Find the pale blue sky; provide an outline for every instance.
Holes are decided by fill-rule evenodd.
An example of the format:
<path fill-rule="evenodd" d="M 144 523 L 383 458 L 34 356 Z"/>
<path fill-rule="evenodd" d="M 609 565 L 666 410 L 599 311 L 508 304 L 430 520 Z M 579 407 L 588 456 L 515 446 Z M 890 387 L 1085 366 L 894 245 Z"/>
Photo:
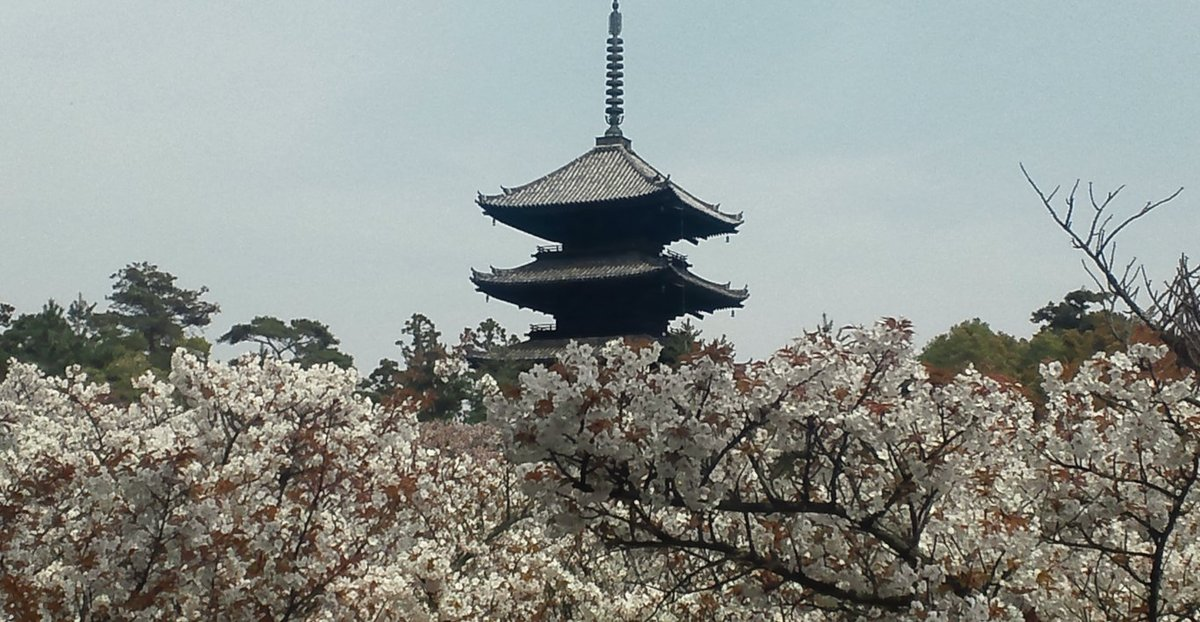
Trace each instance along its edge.
<path fill-rule="evenodd" d="M 129 262 L 148 260 L 177 275 L 184 286 L 207 285 L 224 310 L 207 334 L 211 339 L 255 314 L 326 321 L 366 371 L 382 356 L 395 357 L 401 322 L 414 311 L 429 314 L 448 337 L 490 315 L 518 331 L 543 318 L 473 292 L 468 269 L 523 264 L 539 241 L 488 221 L 473 203 L 475 193 L 528 182 L 581 154 L 603 130 L 605 0 L 293 2 L 0 2 L 0 299 L 32 312 L 48 299 L 101 298 L 110 290 L 108 275 Z M 885 315 L 910 317 L 923 339 L 976 315 L 1009 332 L 1029 334 L 1029 311 L 1090 281 L 1025 184 L 1018 161 L 1047 185 L 1091 178 L 1104 188 L 1125 183 L 1128 209 L 1187 185 L 1182 198 L 1130 233 L 1121 250 L 1141 256 L 1164 277 L 1181 251 L 1200 255 L 1200 121 L 1200 2 L 862 2 L 625 0 L 627 134 L 640 154 L 693 193 L 747 218 L 733 240 L 678 245 L 704 277 L 752 288 L 746 309 L 702 322 L 706 335 L 728 334 L 745 356 L 762 356 L 828 315 L 837 323 L 868 322 Z"/>

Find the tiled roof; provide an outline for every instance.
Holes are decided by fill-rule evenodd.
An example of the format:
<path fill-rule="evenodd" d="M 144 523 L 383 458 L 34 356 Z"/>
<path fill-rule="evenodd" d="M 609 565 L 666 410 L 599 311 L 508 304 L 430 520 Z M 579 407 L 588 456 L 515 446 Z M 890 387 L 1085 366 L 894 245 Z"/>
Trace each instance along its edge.
<path fill-rule="evenodd" d="M 731 283 L 722 284 L 704 279 L 696 275 L 685 269 L 674 268 L 675 272 L 685 281 L 697 287 L 703 288 L 718 294 L 732 296 L 736 298 L 740 301 L 746 300 L 749 296 L 748 288 L 734 289 L 731 287 Z"/>
<path fill-rule="evenodd" d="M 472 271 L 472 281 L 477 284 L 496 285 L 526 285 L 584 281 L 631 277 L 667 270 L 673 271 L 684 282 L 719 295 L 733 297 L 740 301 L 748 298 L 748 289 L 732 289 L 729 284 L 721 284 L 704 279 L 692 273 L 687 269 L 685 261 L 661 256 L 651 256 L 635 252 L 616 255 L 574 257 L 570 256 L 540 256 L 534 262 L 512 269 L 491 268 L 491 272 Z"/>
<path fill-rule="evenodd" d="M 534 262 L 512 269 L 492 268 L 490 273 L 473 271 L 472 280 L 500 284 L 516 284 L 543 283 L 620 278 L 656 272 L 666 267 L 667 259 L 659 257 L 653 258 L 637 252 L 611 256 L 571 257 L 540 257 Z"/>
<path fill-rule="evenodd" d="M 489 196 L 480 195 L 477 201 L 483 207 L 515 208 L 594 203 L 638 198 L 658 192 L 669 192 L 681 203 L 705 213 L 727 224 L 741 223 L 742 216 L 720 212 L 717 206 L 703 201 L 681 188 L 639 156 L 625 142 L 612 144 L 601 144 L 562 167 L 530 183 L 513 188 L 505 188 L 503 193 Z"/>

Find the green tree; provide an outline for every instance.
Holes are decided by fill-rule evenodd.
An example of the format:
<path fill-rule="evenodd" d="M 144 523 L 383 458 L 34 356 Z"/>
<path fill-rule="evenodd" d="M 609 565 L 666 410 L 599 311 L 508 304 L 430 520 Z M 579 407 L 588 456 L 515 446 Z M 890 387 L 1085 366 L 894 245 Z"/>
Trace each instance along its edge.
<path fill-rule="evenodd" d="M 47 374 L 61 376 L 69 365 L 79 365 L 90 377 L 109 384 L 114 398 L 128 401 L 134 399 L 138 393 L 133 387 L 133 380 L 152 368 L 145 351 L 145 342 L 140 335 L 127 334 L 107 320 L 103 314 L 94 313 L 94 305 L 79 297 L 66 310 L 54 300 L 49 300 L 39 313 L 20 315 L 0 337 L 0 376 L 7 372 L 7 361 L 11 358 L 35 364 Z"/>
<path fill-rule="evenodd" d="M 217 341 L 233 345 L 244 343 L 253 343 L 259 345 L 259 354 L 297 363 L 305 368 L 331 362 L 341 368 L 350 368 L 353 364 L 352 357 L 338 349 L 339 341 L 325 324 L 311 319 L 293 319 L 286 323 L 278 318 L 267 316 L 258 316 L 248 323 L 235 325 Z"/>
<path fill-rule="evenodd" d="M 7 322 L 8 328 L 0 337 L 0 372 L 7 373 L 9 359 L 13 358 L 36 365 L 44 372 L 51 375 L 62 375 L 68 366 L 82 362 L 85 349 L 84 339 L 73 329 L 66 316 L 64 308 L 55 301 L 50 299 L 39 313 L 25 314 Z"/>
<path fill-rule="evenodd" d="M 107 297 L 111 304 L 104 318 L 132 334 L 140 335 L 145 341 L 147 355 L 154 366 L 166 370 L 175 347 L 182 347 L 207 353 L 207 342 L 189 334 L 190 330 L 202 328 L 210 323 L 212 316 L 220 310 L 218 305 L 201 299 L 208 290 L 206 286 L 195 290 L 183 289 L 176 285 L 176 277 L 147 262 L 130 263 L 111 276 L 114 280 L 113 292 Z"/>
<path fill-rule="evenodd" d="M 1112 352 L 1128 345 L 1136 323 L 1126 316 L 1108 311 L 1093 311 L 1064 321 L 1065 316 L 1057 314 L 1058 328 L 1050 321 L 1028 340 L 1021 357 L 1022 378 L 1024 382 L 1040 384 L 1040 365 L 1052 361 L 1062 362 L 1067 369 L 1073 371 L 1084 361 L 1100 352 Z"/>
<path fill-rule="evenodd" d="M 400 347 L 403 359 L 411 367 L 416 365 L 432 374 L 434 363 L 447 355 L 447 348 L 441 341 L 441 334 L 436 328 L 432 320 L 420 313 L 415 313 L 405 323 L 400 333 L 408 337 L 397 341 L 396 345 Z"/>
<path fill-rule="evenodd" d="M 958 373 L 970 365 L 984 373 L 1011 378 L 1017 377 L 1021 356 L 1021 341 L 1003 332 L 995 332 L 985 321 L 975 318 L 951 327 L 947 332 L 936 337 L 927 344 L 919 358 L 925 364 L 949 374 Z"/>
<path fill-rule="evenodd" d="M 441 340 L 441 334 L 428 317 L 418 313 L 410 317 L 400 332 L 407 337 L 395 342 L 400 348 L 405 366 L 395 377 L 397 389 L 396 397 L 402 399 L 415 399 L 418 405 L 418 420 L 451 419 L 466 415 L 467 419 L 475 421 L 484 418 L 478 399 L 473 390 L 473 378 L 463 374 L 439 368 L 440 364 L 449 363 L 451 358 L 448 348 Z"/>
<path fill-rule="evenodd" d="M 36 364 L 48 374 L 61 375 L 69 365 L 78 365 L 93 378 L 109 383 L 113 398 L 131 400 L 139 393 L 133 389 L 133 380 L 148 371 L 163 374 L 167 373 L 174 348 L 181 347 L 200 353 L 207 353 L 210 346 L 206 340 L 189 332 L 206 325 L 219 307 L 200 298 L 208 289 L 186 290 L 175 286 L 175 277 L 151 264 L 143 262 L 131 264 L 111 276 L 115 279 L 108 310 L 101 312 L 79 295 L 66 309 L 51 299 L 39 313 L 25 314 L 13 319 L 11 305 L 0 305 L 0 327 L 7 327 L 0 336 L 0 373 L 6 373 L 9 357 Z"/>
<path fill-rule="evenodd" d="M 435 373 L 435 365 L 449 356 L 446 347 L 441 341 L 441 334 L 427 316 L 416 312 L 405 323 L 401 331 L 403 337 L 394 344 L 400 347 L 402 363 L 389 359 L 383 359 L 362 385 L 364 391 L 382 403 L 399 402 L 409 399 L 418 400 L 422 404 L 418 414 L 421 419 L 444 419 L 452 417 L 454 413 L 446 412 L 447 400 L 441 399 L 436 390 L 438 382 Z"/>
<path fill-rule="evenodd" d="M 500 324 L 491 317 L 482 321 L 475 329 L 467 328 L 460 335 L 458 350 L 465 354 L 471 354 L 485 352 L 489 350 L 511 346 L 520 342 L 520 338 L 510 333 Z"/>
<path fill-rule="evenodd" d="M 391 401 L 397 389 L 397 379 L 401 371 L 398 361 L 386 358 L 380 360 L 376 368 L 364 379 L 360 382 L 359 391 L 377 403 L 387 404 Z"/>
<path fill-rule="evenodd" d="M 11 322 L 15 309 L 13 306 L 6 303 L 0 302 L 0 327 L 7 327 Z"/>
<path fill-rule="evenodd" d="M 1129 317 L 1106 310 L 1090 311 L 1089 306 L 1107 301 L 1107 296 L 1081 289 L 1068 293 L 1060 303 L 1049 303 L 1032 314 L 1031 321 L 1042 325 L 1030 339 L 1018 339 L 1004 333 L 996 333 L 984 322 L 977 318 L 952 327 L 948 332 L 930 340 L 919 359 L 932 369 L 935 377 L 947 377 L 962 371 L 969 363 L 982 372 L 1019 382 L 1026 390 L 1027 395 L 1037 401 L 1043 398 L 1040 365 L 1052 361 L 1062 362 L 1067 370 L 1074 370 L 1084 361 L 1099 352 L 1111 352 L 1125 345 L 1133 331 L 1134 323 Z"/>
<path fill-rule="evenodd" d="M 152 366 L 149 358 L 147 342 L 143 335 L 126 331 L 108 313 L 96 313 L 96 304 L 88 302 L 80 295 L 67 309 L 67 319 L 75 332 L 84 340 L 85 348 L 80 363 L 88 374 L 109 384 L 115 396 L 128 401 L 135 398 L 140 393 L 133 388 L 133 380 L 149 370 L 163 377 L 169 369 Z M 207 351 L 207 343 L 201 340 L 194 349 Z"/>
<path fill-rule="evenodd" d="M 520 343 L 520 338 L 512 334 L 492 318 L 487 318 L 475 328 L 464 329 L 460 335 L 459 343 L 451 353 L 471 361 L 475 378 L 487 373 L 501 388 L 517 386 L 519 375 L 531 366 L 528 362 L 497 357 L 493 358 L 479 356 L 488 352 L 497 352 Z"/>
<path fill-rule="evenodd" d="M 1057 303 L 1051 302 L 1032 313 L 1031 321 L 1036 324 L 1041 324 L 1046 328 L 1058 330 L 1065 330 L 1076 329 L 1089 330 L 1093 328 L 1089 311 L 1089 307 L 1095 304 L 1100 304 L 1109 301 L 1111 296 L 1105 294 L 1084 289 L 1078 289 L 1065 295 L 1064 300 Z"/>
<path fill-rule="evenodd" d="M 408 318 L 402 329 L 402 338 L 395 343 L 401 350 L 401 362 L 385 358 L 361 385 L 363 392 L 384 403 L 398 403 L 410 401 L 416 405 L 418 418 L 423 421 L 432 420 L 462 419 L 472 423 L 482 421 L 486 415 L 476 381 L 484 374 L 488 374 L 502 387 L 515 383 L 517 375 L 525 368 L 524 364 L 501 361 L 485 361 L 473 370 L 464 364 L 470 354 L 517 343 L 518 339 L 492 319 L 485 320 L 476 328 L 463 330 L 458 346 L 448 348 L 432 320 L 419 313 Z"/>
<path fill-rule="evenodd" d="M 659 360 L 667 365 L 678 365 L 685 357 L 698 351 L 702 347 L 701 330 L 688 319 L 683 322 L 677 327 L 671 329 L 662 341 L 662 349 Z"/>

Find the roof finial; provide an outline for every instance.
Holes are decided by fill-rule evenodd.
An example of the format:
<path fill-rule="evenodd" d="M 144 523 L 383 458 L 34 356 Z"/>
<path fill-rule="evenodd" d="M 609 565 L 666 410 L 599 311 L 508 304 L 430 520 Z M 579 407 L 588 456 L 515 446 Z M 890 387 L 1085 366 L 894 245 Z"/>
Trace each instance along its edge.
<path fill-rule="evenodd" d="M 623 47 L 623 41 L 620 36 L 622 29 L 622 16 L 619 9 L 619 0 L 613 0 L 613 9 L 609 21 L 609 34 L 607 53 L 607 86 L 606 113 L 609 126 L 604 136 L 622 137 L 623 133 L 620 127 L 624 117 L 623 98 L 623 70 L 624 66 Z"/>

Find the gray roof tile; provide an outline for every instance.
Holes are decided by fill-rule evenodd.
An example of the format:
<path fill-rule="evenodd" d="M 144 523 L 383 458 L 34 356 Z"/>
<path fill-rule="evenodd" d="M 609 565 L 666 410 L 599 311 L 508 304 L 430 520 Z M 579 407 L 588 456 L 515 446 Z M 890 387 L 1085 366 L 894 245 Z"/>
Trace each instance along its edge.
<path fill-rule="evenodd" d="M 569 256 L 542 256 L 533 262 L 516 268 L 506 269 L 492 268 L 490 272 L 472 271 L 472 280 L 478 284 L 513 285 L 527 285 L 623 278 L 667 270 L 674 271 L 680 279 L 694 286 L 724 296 L 730 296 L 742 301 L 748 297 L 747 289 L 732 289 L 729 284 L 721 284 L 704 279 L 692 273 L 680 261 L 661 256 L 650 256 L 640 253 L 626 253 L 617 255 L 573 257 Z"/>
<path fill-rule="evenodd" d="M 505 188 L 503 194 L 479 196 L 478 203 L 486 207 L 517 208 L 616 201 L 641 197 L 658 192 L 669 191 L 680 202 L 729 224 L 741 223 L 742 216 L 720 212 L 717 205 L 707 203 L 689 193 L 657 170 L 624 144 L 603 144 L 596 147 L 564 166 L 530 183 L 513 188 Z"/>
<path fill-rule="evenodd" d="M 539 258 L 533 262 L 513 269 L 504 269 L 492 268 L 490 273 L 473 271 L 473 279 L 493 283 L 511 283 L 516 284 L 543 283 L 620 278 L 655 272 L 665 268 L 666 260 L 651 258 L 637 252 L 613 256 L 563 257 Z"/>

